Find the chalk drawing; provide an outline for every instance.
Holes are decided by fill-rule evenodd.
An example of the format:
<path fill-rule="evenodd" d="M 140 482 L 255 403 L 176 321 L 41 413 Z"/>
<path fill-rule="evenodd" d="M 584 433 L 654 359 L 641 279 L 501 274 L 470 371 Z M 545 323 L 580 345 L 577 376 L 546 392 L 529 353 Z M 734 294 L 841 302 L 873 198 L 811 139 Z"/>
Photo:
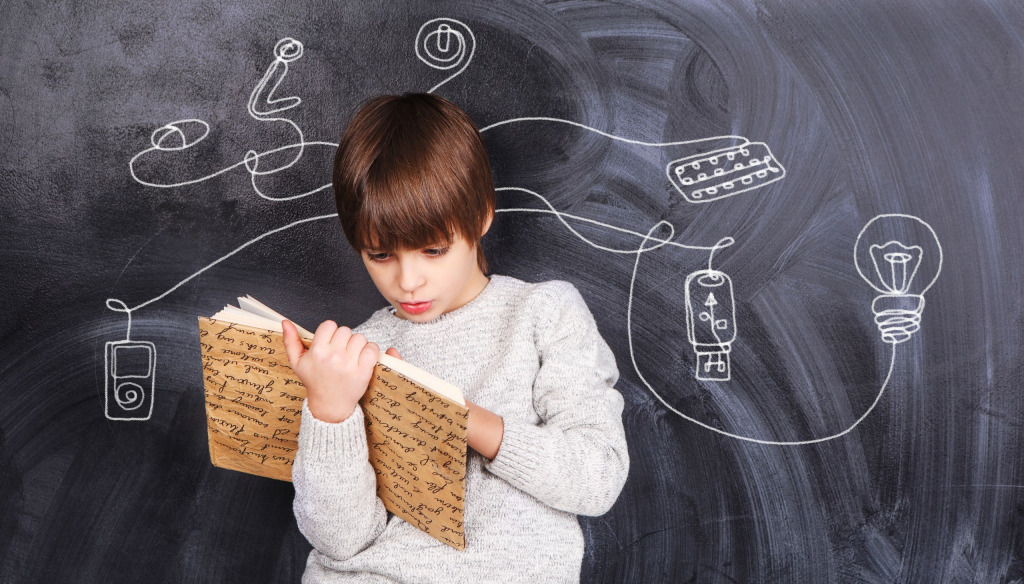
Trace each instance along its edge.
<path fill-rule="evenodd" d="M 731 279 L 723 272 L 709 268 L 691 273 L 685 281 L 685 298 L 688 338 L 696 355 L 696 379 L 727 381 L 731 380 L 730 354 L 731 344 L 736 338 L 734 299 Z"/>
<path fill-rule="evenodd" d="M 302 102 L 301 97 L 275 97 L 275 93 L 288 74 L 290 64 L 303 56 L 304 48 L 300 41 L 286 37 L 277 42 L 273 50 L 274 59 L 250 94 L 247 106 L 248 115 L 261 122 L 272 123 L 284 123 L 294 131 L 298 141 L 260 152 L 248 150 L 239 161 L 214 172 L 194 178 L 164 182 L 143 178 L 137 171 L 138 163 L 155 152 L 170 152 L 186 150 L 194 147 L 206 139 L 210 131 L 209 124 L 201 119 L 192 118 L 179 120 L 164 125 L 153 132 L 150 139 L 152 146 L 134 155 L 129 162 L 129 172 L 135 181 L 145 186 L 160 188 L 173 188 L 201 183 L 236 169 L 245 169 L 249 174 L 253 190 L 259 197 L 273 201 L 288 201 L 312 195 L 330 188 L 330 182 L 295 195 L 273 196 L 264 193 L 257 184 L 257 176 L 266 176 L 290 168 L 300 161 L 308 146 L 336 148 L 337 143 L 322 141 L 306 141 L 302 129 L 293 121 L 276 115 L 299 106 Z M 261 167 L 263 159 L 271 160 L 278 154 L 294 151 L 286 163 Z"/>
<path fill-rule="evenodd" d="M 274 94 L 287 74 L 289 64 L 302 56 L 304 48 L 301 42 L 291 38 L 285 38 L 278 41 L 274 49 L 275 58 L 256 87 L 251 92 L 247 107 L 250 116 L 263 122 L 282 122 L 290 126 L 298 136 L 294 156 L 286 164 L 265 170 L 258 170 L 260 154 L 253 150 L 248 150 L 243 159 L 255 192 L 265 197 L 256 184 L 256 176 L 276 173 L 290 167 L 300 160 L 305 148 L 304 134 L 299 126 L 294 122 L 285 118 L 271 116 L 296 107 L 302 103 L 301 97 L 291 97 L 275 98 Z"/>
<path fill-rule="evenodd" d="M 627 333 L 631 362 L 641 382 L 668 410 L 701 427 L 732 438 L 760 444 L 786 446 L 819 443 L 838 438 L 853 430 L 873 411 L 889 383 L 895 362 L 896 344 L 903 341 L 904 332 L 919 324 L 920 309 L 906 309 L 895 315 L 887 304 L 879 313 L 884 317 L 883 340 L 892 346 L 889 369 L 875 399 L 868 409 L 845 430 L 825 437 L 800 441 L 773 441 L 744 436 L 712 427 L 673 408 L 647 381 L 637 364 L 633 339 L 633 305 L 637 271 L 643 253 L 666 247 L 708 252 L 707 268 L 692 272 L 686 280 L 688 337 L 697 356 L 697 379 L 727 381 L 731 378 L 730 346 L 736 337 L 735 312 L 731 278 L 713 266 L 714 253 L 735 244 L 734 238 L 725 237 L 712 245 L 690 245 L 674 241 L 675 226 L 662 220 L 643 233 L 559 211 L 541 194 L 521 187 L 499 187 L 497 191 L 520 191 L 540 199 L 547 208 L 503 208 L 496 211 L 553 214 L 568 230 L 586 244 L 609 253 L 636 254 L 627 303 Z M 258 190 L 254 177 L 286 169 L 299 161 L 306 146 L 338 147 L 334 142 L 307 142 L 298 124 L 276 115 L 301 104 L 299 97 L 276 98 L 275 93 L 288 71 L 288 64 L 302 56 L 302 43 L 286 37 L 277 43 L 274 61 L 249 97 L 248 113 L 257 120 L 290 124 L 298 135 L 298 142 L 258 153 L 251 150 L 239 162 L 208 175 L 182 181 L 159 183 L 143 180 L 135 173 L 136 161 L 147 153 L 177 151 L 193 147 L 209 135 L 209 124 L 196 118 L 178 120 L 155 130 L 151 138 L 152 147 L 135 155 L 128 164 L 132 177 L 143 185 L 167 188 L 199 183 L 241 166 L 249 172 L 256 194 L 271 201 L 297 199 L 330 188 L 330 182 L 298 196 L 269 197 Z M 481 129 L 481 133 L 509 124 L 543 122 L 575 126 L 623 143 L 660 147 L 731 141 L 732 145 L 670 162 L 666 170 L 673 185 L 690 202 L 708 202 L 764 186 L 785 177 L 785 171 L 764 143 L 753 143 L 743 136 L 731 135 L 666 142 L 653 142 L 621 137 L 572 120 L 548 117 L 520 117 L 497 122 Z M 106 368 L 110 387 L 123 386 L 122 395 L 109 394 L 115 404 L 125 412 L 147 407 L 139 398 L 148 392 L 151 414 L 156 350 L 152 343 L 131 340 L 131 313 L 161 299 L 205 271 L 264 238 L 312 221 L 337 218 L 334 213 L 298 220 L 255 237 L 177 283 L 164 293 L 130 308 L 121 299 L 107 299 L 108 309 L 128 314 L 128 330 L 125 340 L 108 342 Z M 434 91 L 466 69 L 475 51 L 475 38 L 471 30 L 458 20 L 441 18 L 429 21 L 421 27 L 416 40 L 416 56 L 433 68 L 444 70 L 459 69 L 429 91 Z M 881 257 L 884 264 L 874 260 L 876 276 L 888 265 L 888 280 L 881 280 L 883 297 L 910 297 L 908 285 L 913 282 L 920 256 L 913 248 L 895 239 L 871 247 L 872 258 Z M 590 224 L 639 239 L 638 247 L 612 247 L 589 239 L 572 226 L 569 221 Z M 122 349 L 133 349 L 135 355 L 150 355 L 149 367 L 120 375 L 116 365 Z M 261 170 L 261 158 L 290 150 L 298 151 L 287 164 Z M 727 168 L 726 163 L 741 159 L 743 166 Z M 703 164 L 712 172 L 700 175 Z M 654 233 L 667 228 L 663 237 Z M 864 276 L 859 262 L 856 269 Z"/>
<path fill-rule="evenodd" d="M 845 435 L 858 426 L 873 410 L 881 398 L 890 380 L 894 367 L 896 355 L 895 345 L 893 343 L 888 372 L 874 400 L 864 413 L 845 429 L 837 433 L 823 437 L 813 439 L 797 441 L 777 441 L 760 439 L 741 435 L 725 431 L 702 422 L 685 414 L 674 407 L 663 398 L 646 379 L 637 364 L 633 340 L 632 319 L 635 284 L 639 263 L 642 253 L 637 253 L 631 277 L 627 308 L 627 334 L 631 361 L 635 371 L 643 384 L 667 409 L 684 419 L 706 429 L 725 436 L 743 441 L 765 445 L 782 446 L 794 446 L 814 444 L 829 441 Z M 660 222 L 651 228 L 649 234 L 655 232 L 665 222 Z M 640 248 L 645 248 L 643 242 Z"/>
<path fill-rule="evenodd" d="M 151 417 L 154 403 L 156 349 L 152 342 L 134 341 L 127 339 L 119 341 L 110 341 L 105 344 L 105 369 L 104 412 L 107 419 L 114 420 L 147 420 Z"/>
<path fill-rule="evenodd" d="M 725 135 L 678 141 L 660 142 L 653 142 L 627 138 L 615 135 L 579 122 L 559 118 L 539 116 L 541 117 L 519 117 L 501 121 L 491 124 L 481 129 L 481 133 L 509 124 L 529 122 L 547 122 L 565 124 L 587 130 L 610 139 L 630 144 L 645 146 L 660 147 L 694 145 L 706 142 L 714 142 L 730 140 L 737 141 L 741 144 L 751 143 L 748 139 L 739 135 Z"/>
<path fill-rule="evenodd" d="M 151 414 L 154 402 L 156 348 L 153 343 L 146 341 L 131 341 L 132 313 L 162 299 L 202 273 L 251 245 L 270 236 L 303 224 L 325 219 L 337 219 L 337 214 L 327 214 L 298 220 L 264 233 L 248 241 L 185 278 L 163 293 L 130 308 L 121 299 L 109 298 L 105 302 L 107 309 L 127 314 L 127 326 L 125 340 L 107 342 L 105 356 L 105 414 L 108 419 L 117 420 L 147 420 Z M 151 358 L 148 379 L 148 393 L 144 384 L 134 381 L 119 383 L 123 377 L 118 373 L 116 357 L 126 352 L 117 349 L 136 349 L 140 347 L 147 347 Z M 138 404 L 148 403 L 148 413 L 144 418 L 133 413 Z M 128 372 L 129 377 L 139 374 Z M 110 405 L 112 400 L 117 407 Z"/>
<path fill-rule="evenodd" d="M 925 294 L 934 284 L 941 270 L 943 258 L 941 245 L 932 226 L 916 216 L 904 214 L 885 214 L 877 216 L 867 223 L 858 235 L 854 248 L 854 261 L 858 274 L 875 290 L 881 294 L 871 302 L 874 319 L 883 340 L 894 344 L 908 341 L 920 327 L 921 317 L 925 304 Z M 934 256 L 937 261 L 926 263 L 926 273 L 918 273 L 926 256 Z M 871 267 L 865 267 L 865 254 L 871 259 Z M 908 241 L 914 245 L 908 245 L 899 239 Z"/>
<path fill-rule="evenodd" d="M 741 144 L 675 160 L 667 164 L 666 171 L 671 182 L 687 201 L 694 203 L 706 203 L 752 190 L 780 180 L 785 177 L 785 170 L 777 161 L 766 144 L 758 142 L 747 142 Z"/>
<path fill-rule="evenodd" d="M 476 48 L 476 39 L 471 29 L 461 21 L 443 17 L 429 20 L 420 27 L 415 40 L 415 55 L 424 63 L 433 68 L 440 70 L 449 70 L 462 66 L 457 71 L 430 89 L 427 93 L 432 93 L 464 71 L 469 66 Z"/>
<path fill-rule="evenodd" d="M 557 211 L 543 195 L 528 189 L 517 187 L 499 187 L 495 191 L 517 191 L 526 193 L 541 200 L 548 209 L 522 208 L 500 208 L 496 212 L 528 212 L 553 214 L 575 236 L 594 248 L 612 253 L 625 254 L 644 253 L 666 245 L 689 250 L 701 250 L 709 252 L 708 269 L 695 272 L 688 277 L 686 291 L 687 317 L 687 332 L 698 361 L 696 375 L 697 379 L 712 379 L 728 381 L 731 374 L 729 357 L 730 343 L 735 339 L 736 333 L 731 280 L 722 272 L 711 268 L 714 255 L 719 249 L 727 248 L 736 242 L 733 238 L 727 237 L 710 246 L 690 245 L 672 241 L 676 229 L 669 222 L 663 221 L 659 224 L 669 228 L 667 237 L 657 238 L 657 246 L 620 249 L 600 244 L 586 237 L 570 225 L 565 219 L 568 218 L 647 240 L 651 238 L 649 234 L 644 234 L 602 222 Z M 697 286 L 711 290 L 700 300 L 711 307 L 696 311 L 699 322 L 694 321 L 692 302 L 699 300 L 697 295 L 691 300 L 692 289 Z M 720 289 L 720 295 L 726 302 L 715 317 L 715 306 L 720 303 L 713 294 L 715 289 Z M 722 293 L 728 290 L 727 301 Z M 703 323 L 710 318 L 710 323 Z"/>

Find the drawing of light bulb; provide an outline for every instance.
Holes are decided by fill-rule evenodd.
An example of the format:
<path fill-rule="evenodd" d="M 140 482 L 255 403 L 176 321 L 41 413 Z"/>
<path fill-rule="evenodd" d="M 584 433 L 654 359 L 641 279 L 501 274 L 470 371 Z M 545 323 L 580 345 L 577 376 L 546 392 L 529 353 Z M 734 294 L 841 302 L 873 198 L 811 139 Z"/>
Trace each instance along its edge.
<path fill-rule="evenodd" d="M 688 338 L 697 357 L 696 372 L 696 379 L 727 381 L 731 378 L 730 353 L 732 344 L 736 337 L 734 298 L 731 279 L 723 272 L 710 268 L 691 273 L 685 281 L 685 297 Z"/>
<path fill-rule="evenodd" d="M 942 267 L 942 247 L 932 227 L 918 217 L 902 214 L 884 214 L 876 217 L 867 223 L 858 236 L 854 248 L 855 266 L 860 276 L 875 290 L 881 294 L 872 301 L 872 310 L 883 341 L 892 344 L 898 344 L 911 338 L 920 327 L 921 317 L 926 303 L 924 294 L 936 281 Z"/>
<path fill-rule="evenodd" d="M 425 23 L 420 27 L 415 40 L 415 51 L 418 58 L 432 68 L 443 70 L 450 70 L 460 66 L 459 70 L 429 90 L 433 92 L 464 71 L 471 61 L 475 48 L 475 37 L 467 25 L 457 20 L 449 18 L 436 18 Z"/>

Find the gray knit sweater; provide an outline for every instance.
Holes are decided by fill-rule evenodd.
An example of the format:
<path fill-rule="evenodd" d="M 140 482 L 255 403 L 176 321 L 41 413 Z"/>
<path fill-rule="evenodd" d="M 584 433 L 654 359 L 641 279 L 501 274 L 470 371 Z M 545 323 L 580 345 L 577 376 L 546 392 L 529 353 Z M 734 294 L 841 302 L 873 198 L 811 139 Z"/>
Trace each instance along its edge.
<path fill-rule="evenodd" d="M 293 471 L 295 496 L 293 508 L 299 528 L 313 546 L 302 582 L 401 582 L 405 583 L 578 582 L 585 541 L 575 515 L 602 515 L 613 505 L 626 479 L 629 463 L 621 416 L 624 400 L 613 386 L 618 377 L 614 356 L 602 338 L 582 297 L 570 283 L 559 281 L 533 284 L 495 274 L 481 293 L 470 302 L 425 324 L 399 319 L 389 308 L 381 309 L 356 329 L 384 348 L 396 347 L 404 359 L 461 387 L 467 399 L 504 417 L 504 437 L 493 462 L 469 448 L 467 460 L 465 524 L 466 549 L 459 552 L 386 511 L 375 492 L 375 475 L 368 461 L 363 412 L 358 406 L 346 421 L 334 424 L 318 420 L 303 406 L 298 450 Z"/>

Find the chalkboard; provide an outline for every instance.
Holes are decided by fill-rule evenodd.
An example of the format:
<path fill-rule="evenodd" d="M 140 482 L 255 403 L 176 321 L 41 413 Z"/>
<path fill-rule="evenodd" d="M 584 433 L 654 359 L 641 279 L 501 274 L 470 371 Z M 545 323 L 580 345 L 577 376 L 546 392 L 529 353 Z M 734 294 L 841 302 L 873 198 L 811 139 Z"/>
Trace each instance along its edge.
<path fill-rule="evenodd" d="M 604 2 L 233 2 L 73 3 L 5 3 L 0 42 L 0 582 L 299 582 L 310 547 L 293 522 L 291 484 L 211 467 L 208 456 L 196 316 L 212 314 L 238 295 L 250 294 L 310 327 L 327 318 L 355 325 L 384 304 L 340 230 L 329 185 L 332 149 L 357 104 L 376 94 L 431 91 L 458 103 L 479 124 L 493 165 L 500 212 L 484 243 L 492 271 L 531 281 L 567 279 L 581 291 L 617 358 L 631 460 L 628 482 L 613 509 L 601 518 L 580 518 L 586 540 L 583 582 L 819 583 L 1024 582 L 1024 446 L 1022 266 L 1024 191 L 1024 4 L 1009 0 L 986 2 L 767 0 Z"/>

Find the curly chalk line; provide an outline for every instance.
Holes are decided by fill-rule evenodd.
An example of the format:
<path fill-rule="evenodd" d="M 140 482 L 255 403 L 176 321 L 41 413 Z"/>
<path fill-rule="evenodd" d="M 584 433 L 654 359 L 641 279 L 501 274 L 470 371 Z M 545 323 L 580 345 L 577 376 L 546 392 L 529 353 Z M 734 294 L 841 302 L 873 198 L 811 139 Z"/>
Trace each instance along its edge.
<path fill-rule="evenodd" d="M 242 166 L 248 171 L 253 189 L 259 197 L 273 201 L 287 201 L 309 196 L 327 188 L 329 184 L 295 195 L 276 197 L 263 193 L 256 182 L 256 177 L 273 174 L 292 167 L 301 159 L 307 146 L 324 146 L 336 148 L 336 143 L 320 141 L 305 141 L 302 129 L 294 121 L 275 115 L 299 106 L 303 100 L 298 97 L 275 97 L 275 93 L 288 73 L 290 63 L 300 58 L 303 53 L 303 43 L 291 38 L 285 38 L 278 41 L 274 49 L 275 58 L 250 94 L 246 109 L 253 119 L 263 122 L 277 122 L 287 124 L 298 136 L 297 142 L 261 152 L 250 150 L 245 153 L 240 161 L 215 172 L 197 178 L 165 183 L 160 183 L 144 180 L 136 173 L 136 163 L 140 158 L 153 151 L 179 151 L 191 148 L 203 141 L 209 134 L 209 124 L 203 120 L 191 118 L 171 122 L 155 130 L 151 136 L 151 147 L 136 154 L 129 160 L 129 171 L 134 180 L 143 185 L 158 188 L 172 188 L 200 183 Z M 287 150 L 296 150 L 295 154 L 285 163 L 265 169 L 260 169 L 260 160 Z"/>
<path fill-rule="evenodd" d="M 736 135 L 725 135 L 679 141 L 663 142 L 651 142 L 624 138 L 575 121 L 551 117 L 520 117 L 497 122 L 480 129 L 480 133 L 505 125 L 512 123 L 542 121 L 566 124 L 590 131 L 614 140 L 637 145 L 659 147 L 690 145 L 711 141 L 728 140 L 740 140 L 742 144 L 750 143 L 749 139 Z"/>

